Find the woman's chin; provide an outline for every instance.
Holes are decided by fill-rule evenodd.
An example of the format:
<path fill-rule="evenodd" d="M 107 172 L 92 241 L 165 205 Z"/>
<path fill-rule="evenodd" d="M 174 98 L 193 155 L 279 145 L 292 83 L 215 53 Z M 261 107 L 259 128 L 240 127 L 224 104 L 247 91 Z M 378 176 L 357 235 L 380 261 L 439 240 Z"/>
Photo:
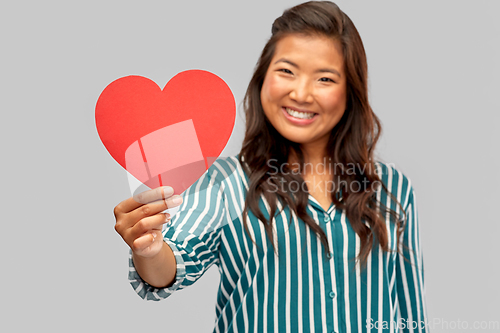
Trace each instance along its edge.
<path fill-rule="evenodd" d="M 311 135 L 301 135 L 298 133 L 284 133 L 285 135 L 282 134 L 286 139 L 292 142 L 302 145 L 311 143 L 317 140 Z"/>

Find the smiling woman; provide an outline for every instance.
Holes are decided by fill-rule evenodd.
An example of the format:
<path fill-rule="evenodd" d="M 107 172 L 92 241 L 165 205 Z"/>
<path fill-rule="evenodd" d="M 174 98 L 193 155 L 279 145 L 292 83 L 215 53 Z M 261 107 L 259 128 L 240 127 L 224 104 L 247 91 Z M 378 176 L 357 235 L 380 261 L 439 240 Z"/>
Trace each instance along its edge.
<path fill-rule="evenodd" d="M 182 204 L 160 238 L 161 227 L 170 217 L 161 213 L 165 208 L 179 205 L 171 188 L 160 188 L 143 195 L 147 200 L 126 199 L 115 208 L 117 230 L 131 248 L 129 280 L 134 288 L 143 299 L 159 300 L 195 283 L 211 265 L 217 265 L 221 276 L 216 305 L 215 332 L 366 332 L 380 327 L 386 332 L 425 331 L 427 322 L 423 282 L 423 269 L 415 195 L 410 180 L 390 165 L 374 161 L 373 154 L 380 132 L 380 124 L 368 101 L 366 57 L 361 39 L 351 20 L 333 3 L 326 1 L 312 1 L 291 8 L 274 22 L 271 36 L 260 57 L 245 96 L 246 132 L 240 156 L 217 160 L 208 171 L 182 195 Z"/>
<path fill-rule="evenodd" d="M 395 210 L 377 204 L 374 189 L 377 184 L 384 185 L 377 173 L 373 153 L 380 134 L 381 126 L 368 101 L 367 62 L 362 41 L 352 21 L 334 3 L 312 1 L 289 9 L 273 23 L 271 38 L 264 48 L 246 93 L 245 100 L 247 130 L 239 158 L 251 181 L 246 207 L 263 220 L 256 199 L 262 194 L 270 203 L 271 217 L 276 210 L 276 196 L 290 207 L 320 238 L 326 248 L 328 243 L 323 231 L 305 212 L 309 195 L 315 198 L 326 211 L 332 204 L 344 210 L 360 241 L 359 259 L 364 262 L 370 252 L 371 244 L 376 240 L 385 251 L 389 251 L 389 239 L 385 224 L 387 215 L 399 220 Z M 306 171 L 299 176 L 287 169 L 278 177 L 269 177 L 267 167 L 269 160 L 275 160 L 278 165 L 313 163 L 326 165 L 322 169 L 330 169 L 329 164 L 344 165 L 336 173 L 323 175 Z M 276 188 L 290 188 L 285 184 L 296 183 L 326 184 L 322 186 L 310 187 L 308 192 L 294 192 L 294 199 L 285 191 L 272 191 Z M 345 171 L 348 165 L 358 165 L 357 173 L 349 173 Z M 394 200 L 393 204 L 401 210 L 400 201 Z M 266 230 L 271 234 L 271 226 L 266 224 Z"/>

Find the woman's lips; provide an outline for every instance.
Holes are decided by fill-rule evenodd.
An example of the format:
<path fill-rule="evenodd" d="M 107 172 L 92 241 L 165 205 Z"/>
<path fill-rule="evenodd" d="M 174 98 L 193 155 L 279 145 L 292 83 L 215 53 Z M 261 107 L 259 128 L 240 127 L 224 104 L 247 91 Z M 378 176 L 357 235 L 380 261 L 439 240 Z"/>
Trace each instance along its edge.
<path fill-rule="evenodd" d="M 315 121 L 318 115 L 318 114 L 313 112 L 300 110 L 294 108 L 286 107 L 282 107 L 282 111 L 285 117 L 292 123 L 296 125 L 306 125 L 310 124 Z M 314 116 L 311 118 L 299 118 L 292 115 L 287 111 L 287 109 L 291 111 L 291 113 L 297 112 L 304 113 L 314 113 Z"/>

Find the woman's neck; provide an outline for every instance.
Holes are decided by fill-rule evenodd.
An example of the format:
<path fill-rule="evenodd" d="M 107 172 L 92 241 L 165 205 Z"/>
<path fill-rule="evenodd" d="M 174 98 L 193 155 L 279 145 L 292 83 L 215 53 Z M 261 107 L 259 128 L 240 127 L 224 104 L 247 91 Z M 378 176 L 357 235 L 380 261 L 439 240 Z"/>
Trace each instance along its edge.
<path fill-rule="evenodd" d="M 301 150 L 304 157 L 304 162 L 311 167 L 306 167 L 304 171 L 305 174 L 309 174 L 313 173 L 312 170 L 328 169 L 328 166 L 330 162 L 329 156 L 327 154 L 325 145 L 320 146 L 316 145 L 301 145 Z M 289 157 L 288 161 L 290 165 L 296 165 L 300 162 L 295 152 L 292 150 Z"/>

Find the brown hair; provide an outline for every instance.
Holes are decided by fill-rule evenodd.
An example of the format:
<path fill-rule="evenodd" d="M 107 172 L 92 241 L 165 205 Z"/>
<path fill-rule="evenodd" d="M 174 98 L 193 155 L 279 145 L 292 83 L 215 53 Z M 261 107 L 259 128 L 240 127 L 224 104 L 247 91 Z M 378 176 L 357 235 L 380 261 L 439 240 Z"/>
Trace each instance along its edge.
<path fill-rule="evenodd" d="M 343 54 L 347 86 L 347 97 L 346 110 L 340 121 L 332 130 L 327 149 L 328 155 L 336 165 L 355 166 L 355 172 L 335 174 L 337 190 L 331 193 L 333 203 L 340 209 L 344 209 L 352 227 L 359 237 L 361 242 L 359 258 L 364 264 L 375 240 L 385 251 L 389 251 L 387 230 L 384 217 L 385 213 L 389 211 L 391 218 L 398 220 L 397 214 L 393 211 L 376 201 L 376 187 L 378 183 L 395 200 L 382 183 L 375 171 L 373 152 L 381 131 L 380 121 L 373 112 L 368 102 L 367 63 L 365 51 L 360 37 L 352 21 L 334 3 L 326 1 L 310 1 L 286 10 L 273 24 L 271 37 L 265 46 L 259 59 L 245 95 L 244 104 L 246 115 L 246 132 L 239 158 L 244 170 L 249 176 L 249 187 L 245 204 L 244 215 L 250 210 L 264 225 L 267 235 L 274 247 L 272 239 L 272 225 L 278 202 L 290 208 L 320 239 L 326 252 L 328 249 L 328 241 L 323 229 L 307 214 L 308 192 L 298 191 L 292 194 L 284 190 L 292 182 L 298 182 L 302 188 L 307 188 L 301 175 L 290 171 L 287 167 L 288 158 L 291 153 L 295 154 L 300 164 L 304 166 L 305 161 L 299 144 L 289 141 L 278 133 L 265 116 L 260 99 L 260 93 L 267 70 L 273 57 L 277 43 L 285 36 L 293 34 L 326 36 L 340 43 Z M 270 207 L 269 220 L 264 215 L 258 205 L 260 195 L 264 196 Z M 284 167 L 278 175 L 270 176 L 270 161 Z M 350 191 L 352 182 L 365 185 L 363 190 Z M 400 227 L 397 234 L 399 243 Z M 245 230 L 249 231 L 245 222 Z"/>

